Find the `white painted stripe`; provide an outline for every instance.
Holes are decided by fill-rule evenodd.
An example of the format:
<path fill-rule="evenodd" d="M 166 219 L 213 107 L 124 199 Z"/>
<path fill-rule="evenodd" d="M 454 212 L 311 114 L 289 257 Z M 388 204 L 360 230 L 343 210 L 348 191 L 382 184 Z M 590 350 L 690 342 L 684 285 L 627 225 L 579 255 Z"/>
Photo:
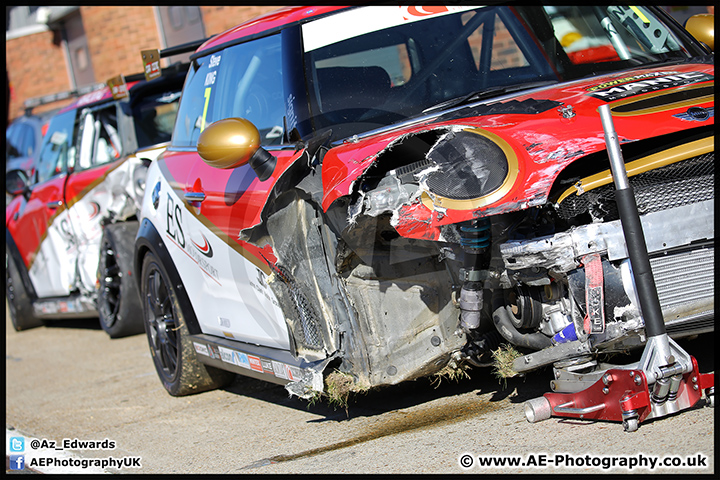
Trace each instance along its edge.
<path fill-rule="evenodd" d="M 310 22 L 302 26 L 304 49 L 308 52 L 325 46 L 372 32 L 422 20 L 479 8 L 475 6 L 459 6 L 441 7 L 437 6 L 423 7 L 393 6 L 371 6 L 345 11 Z"/>

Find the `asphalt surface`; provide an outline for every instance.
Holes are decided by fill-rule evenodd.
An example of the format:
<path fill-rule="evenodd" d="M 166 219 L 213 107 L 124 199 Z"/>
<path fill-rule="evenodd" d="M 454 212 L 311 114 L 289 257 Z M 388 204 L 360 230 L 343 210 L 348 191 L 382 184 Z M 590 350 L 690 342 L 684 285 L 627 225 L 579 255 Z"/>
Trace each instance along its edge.
<path fill-rule="evenodd" d="M 180 398 L 169 397 L 156 376 L 144 334 L 111 341 L 94 320 L 64 321 L 28 331 L 15 333 L 6 312 L 6 469 L 7 473 L 39 472 L 182 473 L 258 474 L 411 473 L 457 474 L 462 473 L 599 473 L 714 473 L 714 408 L 698 407 L 656 420 L 641 423 L 638 431 L 627 434 L 619 423 L 585 421 L 554 418 L 530 425 L 524 418 L 523 402 L 549 391 L 550 370 L 500 383 L 487 368 L 471 370 L 469 379 L 456 382 L 448 379 L 420 380 L 356 396 L 346 410 L 289 397 L 283 387 L 241 377 L 226 389 Z M 713 336 L 680 343 L 699 363 L 701 372 L 714 371 Z M 10 438 L 24 439 L 26 469 L 13 471 L 10 466 Z M 495 458 L 519 459 L 521 466 L 480 466 L 480 462 Z M 651 462 L 665 459 L 694 466 L 651 468 Z M 125 462 L 123 468 L 93 465 L 90 461 L 111 459 Z M 60 458 L 59 465 L 39 466 L 42 457 Z M 82 449 L 79 442 L 96 442 L 97 449 Z M 33 440 L 48 448 L 32 449 Z"/>

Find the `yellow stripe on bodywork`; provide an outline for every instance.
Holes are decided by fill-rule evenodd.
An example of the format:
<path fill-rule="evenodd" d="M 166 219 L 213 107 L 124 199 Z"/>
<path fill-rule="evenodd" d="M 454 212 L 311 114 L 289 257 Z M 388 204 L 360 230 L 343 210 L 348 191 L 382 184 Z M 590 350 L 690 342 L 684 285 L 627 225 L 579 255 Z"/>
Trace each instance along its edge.
<path fill-rule="evenodd" d="M 668 165 L 682 161 L 693 157 L 714 151 L 714 135 L 706 138 L 682 145 L 630 162 L 626 164 L 627 176 L 629 177 Z M 565 199 L 573 194 L 580 195 L 590 190 L 612 183 L 613 181 L 612 175 L 609 169 L 594 175 L 584 178 L 568 189 L 559 197 L 557 204 L 560 204 Z"/>

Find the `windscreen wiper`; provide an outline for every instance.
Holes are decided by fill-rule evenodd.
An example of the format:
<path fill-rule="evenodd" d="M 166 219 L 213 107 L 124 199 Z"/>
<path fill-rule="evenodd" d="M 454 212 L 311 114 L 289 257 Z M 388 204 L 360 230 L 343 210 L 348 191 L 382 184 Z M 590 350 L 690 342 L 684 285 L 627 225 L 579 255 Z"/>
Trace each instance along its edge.
<path fill-rule="evenodd" d="M 487 98 L 509 93 L 557 83 L 557 80 L 547 80 L 545 81 L 539 81 L 517 84 L 491 87 L 481 90 L 473 92 L 464 96 L 454 98 L 447 100 L 423 110 L 423 115 L 439 109 L 451 108 Z"/>

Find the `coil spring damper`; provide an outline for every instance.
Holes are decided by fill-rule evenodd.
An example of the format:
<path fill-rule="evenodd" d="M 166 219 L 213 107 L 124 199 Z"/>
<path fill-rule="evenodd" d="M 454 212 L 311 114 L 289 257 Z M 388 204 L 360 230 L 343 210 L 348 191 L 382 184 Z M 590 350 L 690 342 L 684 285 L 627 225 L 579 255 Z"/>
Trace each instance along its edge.
<path fill-rule="evenodd" d="M 458 303 L 461 311 L 460 316 L 460 327 L 467 332 L 477 328 L 480 324 L 480 319 L 483 302 L 483 284 L 481 274 L 485 262 L 484 255 L 490 243 L 491 237 L 490 233 L 491 223 L 487 218 L 479 218 L 461 225 L 459 229 L 461 237 L 460 242 L 465 252 L 465 257 L 463 275 L 463 282 Z"/>

